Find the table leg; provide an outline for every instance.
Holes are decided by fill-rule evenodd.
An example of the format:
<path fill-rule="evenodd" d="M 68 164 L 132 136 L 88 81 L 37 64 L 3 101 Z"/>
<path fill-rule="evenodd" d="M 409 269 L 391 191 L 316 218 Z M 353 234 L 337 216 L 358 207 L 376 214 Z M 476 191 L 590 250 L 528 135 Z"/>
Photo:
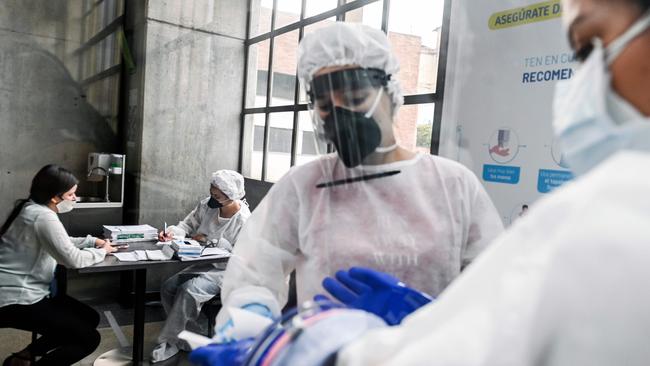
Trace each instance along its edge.
<path fill-rule="evenodd" d="M 134 292 L 134 271 L 120 271 L 120 287 L 118 301 L 122 307 L 127 308 L 133 308 L 133 301 L 134 299 L 132 295 Z"/>
<path fill-rule="evenodd" d="M 140 365 L 142 363 L 144 354 L 144 319 L 145 301 L 146 279 L 146 269 L 137 269 L 135 272 L 135 285 L 134 314 L 133 345 L 132 361 L 134 366 Z"/>

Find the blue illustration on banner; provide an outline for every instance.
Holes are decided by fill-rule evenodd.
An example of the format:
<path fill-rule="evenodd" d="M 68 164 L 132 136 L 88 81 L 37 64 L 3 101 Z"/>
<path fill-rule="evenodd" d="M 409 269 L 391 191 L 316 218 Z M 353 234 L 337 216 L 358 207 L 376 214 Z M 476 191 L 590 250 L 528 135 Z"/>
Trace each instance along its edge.
<path fill-rule="evenodd" d="M 556 188 L 560 186 L 573 178 L 572 173 L 568 171 L 540 169 L 538 176 L 537 190 L 541 193 L 547 193 Z"/>
<path fill-rule="evenodd" d="M 488 182 L 492 182 L 510 184 L 516 184 L 519 182 L 520 174 L 520 167 L 513 166 L 497 165 L 493 165 L 485 164 L 483 167 L 483 180 Z"/>

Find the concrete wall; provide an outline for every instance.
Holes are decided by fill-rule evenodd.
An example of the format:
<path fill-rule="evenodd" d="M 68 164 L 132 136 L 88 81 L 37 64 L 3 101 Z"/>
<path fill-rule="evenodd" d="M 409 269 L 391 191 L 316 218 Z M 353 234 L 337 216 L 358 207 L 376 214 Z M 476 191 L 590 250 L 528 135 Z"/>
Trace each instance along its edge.
<path fill-rule="evenodd" d="M 122 110 L 123 150 L 126 156 L 124 223 L 129 224 L 137 223 L 139 214 L 140 186 L 140 181 L 142 158 L 142 149 L 143 121 L 144 79 L 146 67 L 147 1 L 127 1 L 125 5 L 125 22 L 124 26 L 125 34 L 133 59 L 135 66 L 134 72 L 123 76 L 123 94 L 120 101 Z"/>
<path fill-rule="evenodd" d="M 112 151 L 118 142 L 115 133 L 94 108 L 85 100 L 85 96 L 71 70 L 77 70 L 77 58 L 71 53 L 80 46 L 82 0 L 2 0 L 0 4 L 0 217 L 3 221 L 16 199 L 27 197 L 32 177 L 40 167 L 48 163 L 57 163 L 70 169 L 84 181 L 88 151 Z M 84 184 L 80 186 L 82 195 L 96 189 L 92 185 Z"/>
<path fill-rule="evenodd" d="M 195 0 L 191 1 L 153 0 L 148 2 L 146 10 L 144 61 L 144 76 L 139 87 L 135 82 L 128 88 L 132 91 L 137 90 L 136 97 L 128 96 L 140 105 L 133 112 L 133 121 L 141 126 L 133 126 L 133 132 L 141 131 L 141 139 L 132 141 L 140 150 L 134 161 L 139 161 L 138 173 L 137 222 L 162 227 L 163 222 L 174 223 L 183 218 L 196 204 L 198 200 L 208 194 L 210 172 L 220 169 L 237 169 L 239 156 L 241 101 L 242 103 L 244 48 L 247 2 L 236 0 Z M 137 117 L 139 107 L 141 118 Z"/>

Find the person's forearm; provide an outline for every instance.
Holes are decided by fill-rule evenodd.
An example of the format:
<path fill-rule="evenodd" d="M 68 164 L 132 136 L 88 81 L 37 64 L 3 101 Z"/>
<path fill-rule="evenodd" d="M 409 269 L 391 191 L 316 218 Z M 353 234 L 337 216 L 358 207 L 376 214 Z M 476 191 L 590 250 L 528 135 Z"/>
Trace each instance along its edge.
<path fill-rule="evenodd" d="M 46 251 L 59 263 L 70 268 L 82 268 L 100 262 L 105 258 L 106 252 L 104 249 L 87 248 L 82 249 L 78 248 L 69 236 L 60 222 L 55 220 L 46 220 L 35 223 L 35 228 L 39 240 L 43 245 Z M 74 239 L 90 240 L 89 238 L 76 238 Z M 94 238 L 92 241 L 94 245 Z"/>
<path fill-rule="evenodd" d="M 97 238 L 90 235 L 85 236 L 87 237 L 70 237 L 70 240 L 76 247 L 81 248 L 90 248 L 95 247 L 96 242 Z"/>
<path fill-rule="evenodd" d="M 190 232 L 189 228 L 185 226 L 187 225 L 182 225 L 182 222 L 180 222 L 179 225 L 174 226 L 174 225 L 168 227 L 167 232 L 171 233 L 173 237 L 186 237 L 189 232 Z"/>

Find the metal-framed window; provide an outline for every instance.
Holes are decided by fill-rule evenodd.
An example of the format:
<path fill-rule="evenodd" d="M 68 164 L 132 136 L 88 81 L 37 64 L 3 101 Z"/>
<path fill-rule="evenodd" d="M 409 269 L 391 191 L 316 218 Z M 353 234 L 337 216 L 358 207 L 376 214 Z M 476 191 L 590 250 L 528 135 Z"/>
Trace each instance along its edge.
<path fill-rule="evenodd" d="M 118 134 L 119 116 L 119 96 L 122 67 L 121 59 L 122 55 L 121 51 L 123 32 L 125 0 L 85 0 L 81 2 L 82 7 L 80 47 L 73 51 L 73 55 L 77 58 L 78 62 L 75 76 L 84 92 L 84 97 L 102 116 L 114 132 Z"/>
<path fill-rule="evenodd" d="M 334 21 L 360 22 L 382 30 L 387 34 L 401 65 L 399 79 L 405 94 L 404 103 L 397 116 L 396 138 L 402 145 L 433 154 L 438 153 L 446 63 L 451 0 L 312 0 L 248 0 L 247 34 L 245 43 L 244 94 L 242 103 L 240 154 L 239 169 L 245 176 L 264 181 L 276 181 L 292 166 L 317 158 L 313 132 L 304 94 L 296 76 L 296 50 L 299 42 L 306 33 Z M 427 6 L 431 14 L 426 14 Z"/>

